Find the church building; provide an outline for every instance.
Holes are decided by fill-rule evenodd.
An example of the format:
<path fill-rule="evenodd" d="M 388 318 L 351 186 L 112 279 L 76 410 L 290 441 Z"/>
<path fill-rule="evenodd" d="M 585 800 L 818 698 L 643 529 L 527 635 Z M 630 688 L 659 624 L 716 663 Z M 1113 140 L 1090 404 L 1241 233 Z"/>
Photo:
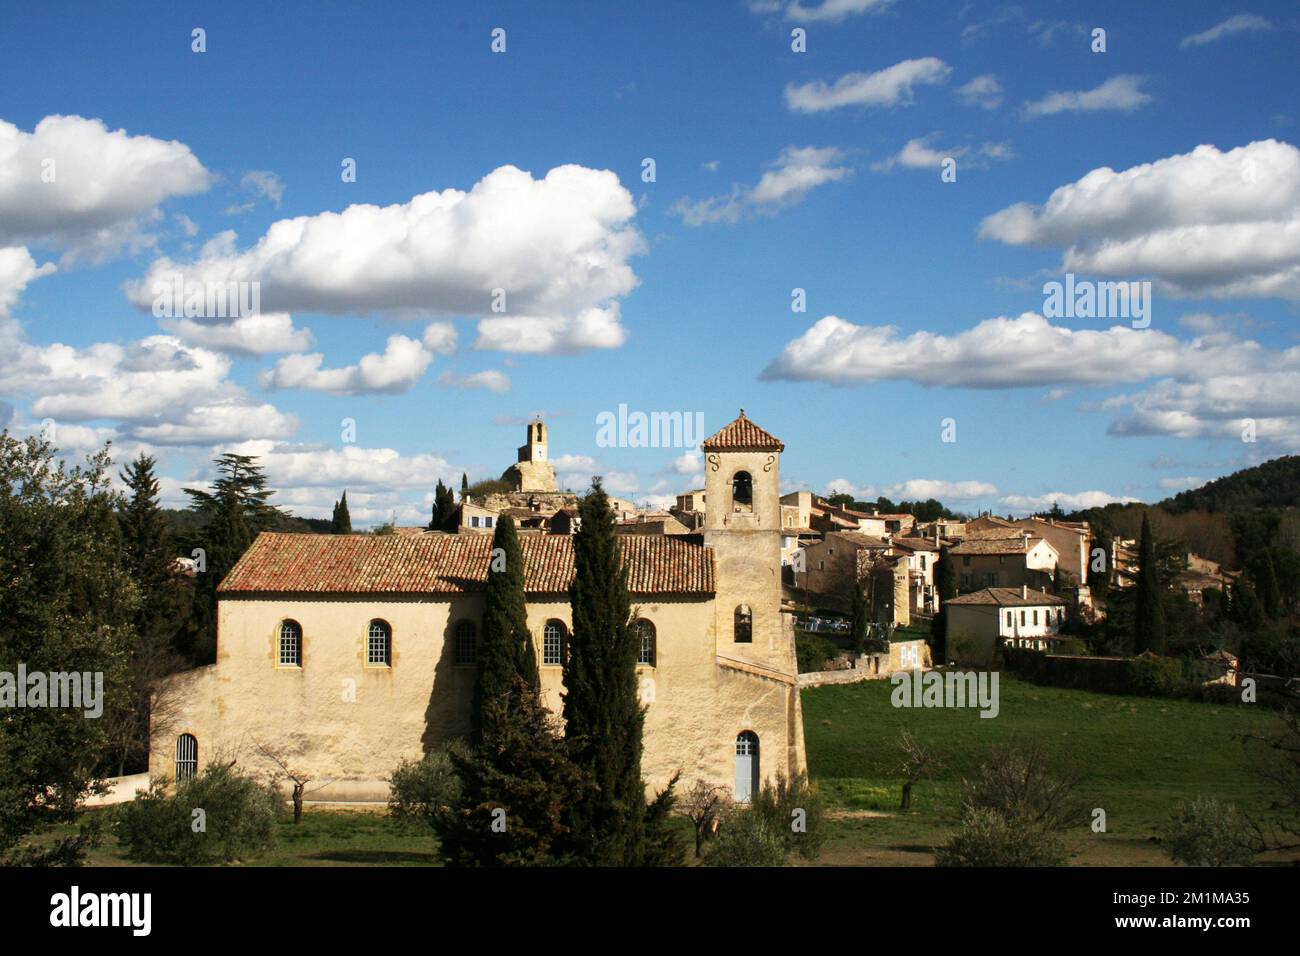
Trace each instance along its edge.
<path fill-rule="evenodd" d="M 389 777 L 397 765 L 467 733 L 491 540 L 486 534 L 326 535 L 263 532 L 219 586 L 217 663 L 176 675 L 163 690 L 151 746 L 151 773 L 183 778 L 213 760 L 237 760 L 248 769 L 274 769 L 265 752 L 312 778 L 315 800 L 385 800 Z M 746 802 L 763 780 L 806 769 L 792 617 L 782 610 L 779 468 L 784 445 L 742 413 L 704 443 L 708 508 L 697 534 L 621 536 L 620 540 L 640 636 L 639 688 L 646 709 L 643 773 L 651 788 L 660 788 L 679 770 L 684 788 L 699 780 L 733 786 L 736 799 Z M 560 714 L 563 664 L 572 625 L 567 590 L 574 574 L 573 540 L 568 534 L 521 533 L 528 615 L 546 706 Z M 555 489 L 544 423 L 535 422 L 514 466 L 503 476 L 523 492 Z"/>

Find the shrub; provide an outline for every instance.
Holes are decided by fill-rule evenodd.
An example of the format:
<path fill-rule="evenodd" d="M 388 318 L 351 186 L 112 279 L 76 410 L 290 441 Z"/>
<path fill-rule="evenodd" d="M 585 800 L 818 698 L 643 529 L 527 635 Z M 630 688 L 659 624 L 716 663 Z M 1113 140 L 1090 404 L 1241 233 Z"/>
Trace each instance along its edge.
<path fill-rule="evenodd" d="M 276 820 L 284 806 L 281 794 L 231 765 L 211 764 L 195 777 L 179 783 L 170 795 L 163 780 L 154 780 L 148 790 L 117 810 L 117 835 L 134 860 L 192 865 L 245 859 L 274 845 Z"/>
<path fill-rule="evenodd" d="M 1044 827 L 1009 821 L 1000 813 L 992 809 L 973 807 L 964 811 L 962 827 L 936 853 L 936 865 L 950 867 L 999 867 L 1060 866 L 1067 860 L 1063 844 L 1054 834 Z"/>
<path fill-rule="evenodd" d="M 825 837 L 823 830 L 824 808 L 820 795 L 809 783 L 802 771 L 789 778 L 779 771 L 774 785 L 766 782 L 753 799 L 751 813 L 762 819 L 771 832 L 780 835 L 787 855 L 794 853 L 805 859 L 813 859 L 818 856 Z"/>
<path fill-rule="evenodd" d="M 779 828 L 766 816 L 751 809 L 739 809 L 729 814 L 703 860 L 703 865 L 719 867 L 776 867 L 784 864 L 788 851 L 783 828 Z"/>
<path fill-rule="evenodd" d="M 1231 804 L 1223 804 L 1212 798 L 1199 797 L 1190 804 L 1181 805 L 1165 825 L 1161 834 L 1165 850 L 1172 860 L 1191 866 L 1222 866 L 1245 865 L 1252 859 L 1251 839 L 1252 831 L 1246 819 Z"/>
<path fill-rule="evenodd" d="M 429 752 L 421 760 L 406 760 L 393 772 L 388 807 L 389 815 L 400 820 L 432 823 L 435 816 L 456 804 L 461 790 L 461 782 L 447 750 Z"/>
<path fill-rule="evenodd" d="M 1026 744 L 1013 743 L 995 749 L 973 779 L 963 781 L 963 810 L 985 809 L 995 812 L 1010 825 L 1018 827 L 1038 827 L 1048 830 L 1063 830 L 1086 820 L 1086 808 L 1074 795 L 1075 781 L 1073 777 L 1049 769 L 1038 743 Z"/>
<path fill-rule="evenodd" d="M 1129 679 L 1131 691 L 1136 694 L 1159 697 L 1178 697 L 1188 690 L 1188 683 L 1184 670 L 1183 662 L 1180 658 L 1162 657 L 1145 653 L 1129 662 Z"/>
<path fill-rule="evenodd" d="M 830 640 L 820 635 L 807 632 L 797 632 L 796 637 L 796 650 L 799 673 L 805 673 L 823 670 L 827 661 L 835 659 L 839 654 L 839 648 Z"/>
<path fill-rule="evenodd" d="M 1089 649 L 1087 643 L 1081 639 L 1076 637 L 1070 637 L 1062 640 L 1058 642 L 1053 652 L 1058 655 L 1063 655 L 1085 657 L 1089 655 Z"/>

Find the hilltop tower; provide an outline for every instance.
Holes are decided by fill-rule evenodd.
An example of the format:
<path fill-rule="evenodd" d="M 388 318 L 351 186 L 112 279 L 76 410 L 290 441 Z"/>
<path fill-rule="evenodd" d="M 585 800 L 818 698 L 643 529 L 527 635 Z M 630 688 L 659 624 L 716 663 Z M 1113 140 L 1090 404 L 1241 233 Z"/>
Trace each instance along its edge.
<path fill-rule="evenodd" d="M 508 483 L 514 492 L 557 492 L 558 488 L 554 470 L 547 457 L 547 427 L 539 420 L 528 424 L 525 444 L 518 448 L 518 461 L 503 473 L 502 480 Z"/>

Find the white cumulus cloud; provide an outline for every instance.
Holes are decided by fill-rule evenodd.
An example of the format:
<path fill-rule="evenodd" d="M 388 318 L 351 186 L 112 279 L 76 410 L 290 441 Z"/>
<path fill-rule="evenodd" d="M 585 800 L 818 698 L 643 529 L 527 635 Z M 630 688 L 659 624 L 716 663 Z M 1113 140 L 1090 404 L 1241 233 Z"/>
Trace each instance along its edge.
<path fill-rule="evenodd" d="M 320 353 L 305 353 L 283 356 L 272 369 L 263 370 L 259 375 L 259 384 L 266 390 L 299 389 L 345 395 L 406 392 L 417 382 L 432 361 L 433 355 L 421 342 L 402 335 L 393 335 L 388 338 L 384 352 L 366 354 L 356 364 L 332 369 L 323 368 L 324 356 Z"/>
<path fill-rule="evenodd" d="M 260 281 L 261 307 L 270 312 L 321 312 L 335 314 L 480 315 L 480 347 L 516 351 L 570 351 L 618 346 L 624 339 L 617 305 L 639 282 L 627 260 L 644 249 L 644 241 L 632 224 L 636 204 L 613 172 L 568 165 L 551 169 L 541 180 L 513 166 L 501 166 L 466 191 L 451 189 L 417 195 L 407 202 L 381 207 L 366 204 L 276 222 L 250 247 L 239 251 L 232 232 L 207 245 L 195 262 L 179 263 L 163 257 L 155 261 L 142 279 L 127 285 L 128 295 L 142 308 L 150 306 L 153 282 L 180 273 L 186 282 Z"/>
<path fill-rule="evenodd" d="M 143 247 L 152 243 L 147 226 L 158 217 L 157 207 L 169 198 L 197 193 L 208 189 L 213 178 L 185 144 L 107 128 L 102 121 L 73 115 L 50 115 L 41 120 L 30 133 L 0 119 L 0 244 L 27 244 L 65 249 L 70 256 L 105 257 L 128 247 Z"/>
<path fill-rule="evenodd" d="M 1077 181 L 1057 188 L 1041 207 L 1020 202 L 988 216 L 980 225 L 979 236 L 1017 246 L 1062 247 L 1062 271 L 1129 277 L 1149 275 L 1162 281 L 1171 294 L 1223 297 L 1274 296 L 1300 301 L 1300 150 L 1287 143 L 1264 139 L 1225 152 L 1211 145 L 1118 172 L 1106 167 L 1095 169 Z"/>

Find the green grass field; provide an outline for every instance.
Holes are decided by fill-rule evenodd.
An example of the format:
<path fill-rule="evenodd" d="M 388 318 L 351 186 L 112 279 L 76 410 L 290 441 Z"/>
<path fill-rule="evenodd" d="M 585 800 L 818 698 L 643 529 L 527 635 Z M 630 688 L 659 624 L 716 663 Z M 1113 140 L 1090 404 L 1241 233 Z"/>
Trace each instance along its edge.
<path fill-rule="evenodd" d="M 1107 832 L 1101 835 L 1083 827 L 1069 836 L 1074 865 L 1168 865 L 1168 859 L 1152 838 L 1179 801 L 1203 794 L 1232 802 L 1251 813 L 1266 813 L 1271 797 L 1251 770 L 1252 751 L 1242 746 L 1240 735 L 1269 730 L 1276 719 L 1272 712 L 1249 707 L 1106 695 L 1044 687 L 1004 678 L 1000 686 L 1000 711 L 996 719 L 979 718 L 977 710 L 894 708 L 888 680 L 805 689 L 802 699 L 810 774 L 828 802 L 828 838 L 820 863 L 832 865 L 932 865 L 933 851 L 957 826 L 962 777 L 971 775 L 993 746 L 1016 739 L 1038 741 L 1053 764 L 1077 772 L 1087 805 L 1106 810 Z M 382 807 L 309 807 L 302 824 L 295 827 L 287 818 L 279 825 L 277 848 L 244 863 L 275 866 L 438 865 L 435 839 L 426 828 L 389 820 Z M 914 787 L 912 810 L 899 813 L 898 737 L 904 727 L 942 754 L 944 770 Z M 88 861 L 98 865 L 130 865 L 111 834 Z M 690 826 L 681 820 L 683 841 L 688 839 Z M 1290 862 L 1288 856 L 1266 862 Z"/>
<path fill-rule="evenodd" d="M 1179 801 L 1203 794 L 1233 802 L 1246 811 L 1266 812 L 1270 797 L 1249 766 L 1254 752 L 1242 746 L 1240 735 L 1269 729 L 1276 719 L 1271 711 L 1184 701 L 1106 695 L 1044 687 L 1003 677 L 1000 687 L 1000 712 L 996 718 L 980 718 L 978 710 L 894 708 L 889 700 L 893 687 L 885 680 L 804 690 L 802 698 L 810 776 L 821 787 L 835 820 L 824 863 L 932 864 L 932 851 L 957 826 L 962 777 L 972 775 L 991 747 L 1016 739 L 1038 741 L 1053 765 L 1072 770 L 1081 778 L 1080 792 L 1089 805 L 1106 811 L 1107 832 L 1099 835 L 1083 828 L 1070 839 L 1077 865 L 1168 865 L 1168 860 L 1151 838 Z M 897 772 L 899 734 L 905 727 L 943 756 L 945 770 L 915 786 L 911 811 L 898 813 L 902 779 Z"/>
<path fill-rule="evenodd" d="M 316 807 L 309 805 L 300 825 L 294 826 L 287 811 L 277 827 L 275 848 L 243 863 L 265 866 L 419 866 L 440 865 L 435 839 L 427 828 L 413 823 L 400 823 L 388 817 L 382 806 Z M 99 847 L 91 851 L 87 863 L 96 866 L 135 866 L 110 832 Z M 88 811 L 93 814 L 110 814 L 112 808 Z"/>

